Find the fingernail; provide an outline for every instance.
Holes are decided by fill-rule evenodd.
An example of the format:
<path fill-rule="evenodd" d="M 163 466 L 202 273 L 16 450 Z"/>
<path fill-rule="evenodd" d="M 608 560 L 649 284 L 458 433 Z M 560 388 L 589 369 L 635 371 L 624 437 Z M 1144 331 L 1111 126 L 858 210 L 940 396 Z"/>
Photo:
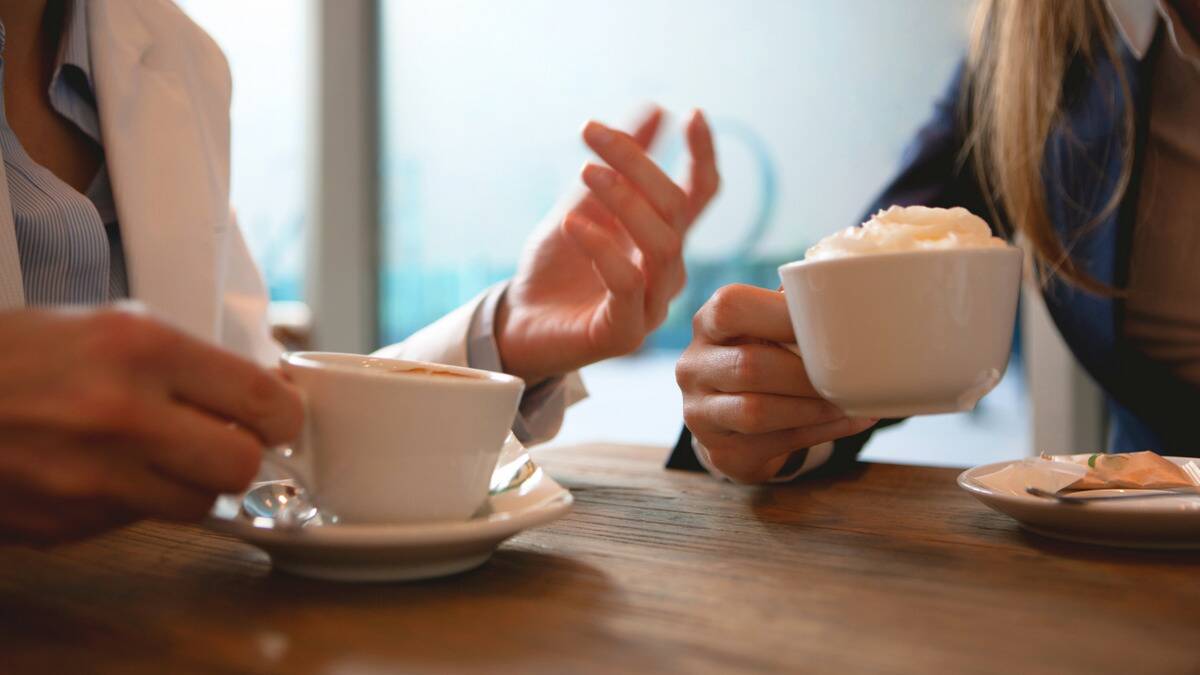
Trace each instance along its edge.
<path fill-rule="evenodd" d="M 600 123 L 593 121 L 589 121 L 585 127 L 583 133 L 585 140 L 592 144 L 599 145 L 605 145 L 612 141 L 614 135 L 612 131 Z"/>
<path fill-rule="evenodd" d="M 613 172 L 606 168 L 593 164 L 589 164 L 584 167 L 583 176 L 584 182 L 594 187 L 605 188 L 611 187 L 614 183 L 614 179 Z"/>

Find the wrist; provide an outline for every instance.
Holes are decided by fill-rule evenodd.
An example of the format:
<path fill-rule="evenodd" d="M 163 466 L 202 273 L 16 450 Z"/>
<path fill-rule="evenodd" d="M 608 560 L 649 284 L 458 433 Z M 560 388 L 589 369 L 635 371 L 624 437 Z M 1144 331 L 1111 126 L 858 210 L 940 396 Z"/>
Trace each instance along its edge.
<path fill-rule="evenodd" d="M 502 371 L 521 378 L 526 382 L 526 392 L 549 378 L 551 374 L 539 372 L 525 355 L 528 350 L 524 347 L 521 335 L 528 335 L 528 331 L 523 329 L 515 318 L 507 289 L 502 292 L 497 304 L 493 324 L 493 338 L 496 344 Z"/>

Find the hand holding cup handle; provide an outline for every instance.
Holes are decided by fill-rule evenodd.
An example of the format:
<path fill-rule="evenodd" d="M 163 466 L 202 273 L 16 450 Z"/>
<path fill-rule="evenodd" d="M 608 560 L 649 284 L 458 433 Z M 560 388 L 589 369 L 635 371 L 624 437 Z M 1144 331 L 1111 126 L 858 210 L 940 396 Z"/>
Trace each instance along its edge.
<path fill-rule="evenodd" d="M 815 391 L 794 343 L 794 333 L 783 294 L 777 291 L 737 284 L 720 288 L 695 316 L 693 340 L 677 364 L 676 375 L 684 397 L 684 418 L 696 439 L 705 445 L 712 466 L 739 483 L 765 482 L 775 475 L 793 451 L 858 433 L 875 423 L 874 419 L 852 419 Z"/>

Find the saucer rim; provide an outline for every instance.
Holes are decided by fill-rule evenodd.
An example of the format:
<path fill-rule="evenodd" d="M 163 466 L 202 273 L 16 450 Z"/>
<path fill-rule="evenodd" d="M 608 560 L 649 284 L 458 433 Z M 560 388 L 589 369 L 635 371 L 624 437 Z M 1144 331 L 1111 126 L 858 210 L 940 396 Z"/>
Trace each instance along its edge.
<path fill-rule="evenodd" d="M 253 544 L 269 546 L 292 546 L 382 548 L 413 546 L 432 546 L 497 538 L 502 539 L 518 532 L 556 520 L 571 510 L 575 497 L 540 468 L 526 482 L 526 494 L 541 493 L 534 501 L 504 510 L 496 510 L 486 515 L 458 521 L 393 524 L 374 524 L 370 523 L 312 526 L 290 531 L 254 526 L 246 517 L 224 518 L 211 512 L 201 523 L 206 529 L 233 536 Z M 487 502 L 495 508 L 496 500 L 506 495 L 490 495 Z M 237 499 L 241 497 L 224 495 L 221 499 Z"/>

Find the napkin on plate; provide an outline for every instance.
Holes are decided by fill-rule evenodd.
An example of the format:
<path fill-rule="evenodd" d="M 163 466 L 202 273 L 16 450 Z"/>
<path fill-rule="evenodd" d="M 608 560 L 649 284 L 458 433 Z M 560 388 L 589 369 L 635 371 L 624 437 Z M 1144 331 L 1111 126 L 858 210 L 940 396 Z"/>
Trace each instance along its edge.
<path fill-rule="evenodd" d="M 1026 487 L 1034 487 L 1053 493 L 1063 489 L 1079 480 L 1087 474 L 1088 468 L 1084 465 L 1071 462 L 1048 461 L 1040 456 L 1011 463 L 996 471 L 976 478 L 977 482 L 995 491 L 1015 495 L 1026 495 Z"/>
<path fill-rule="evenodd" d="M 1178 465 L 1152 451 L 1109 454 L 1097 453 L 1085 456 L 1075 455 L 1051 459 L 1085 464 L 1089 472 L 1078 481 L 1067 487 L 1071 490 L 1084 490 L 1113 488 L 1136 489 L 1165 489 L 1197 486 L 1200 482 L 1200 475 L 1193 461 Z"/>
<path fill-rule="evenodd" d="M 998 492 L 1025 495 L 1027 487 L 1034 487 L 1050 492 L 1113 488 L 1142 489 L 1161 489 L 1175 487 L 1200 486 L 1200 461 L 1193 460 L 1178 465 L 1152 452 L 1109 454 L 1096 453 L 1065 455 L 1044 455 L 1009 464 L 998 470 L 976 478 L 978 482 Z"/>

